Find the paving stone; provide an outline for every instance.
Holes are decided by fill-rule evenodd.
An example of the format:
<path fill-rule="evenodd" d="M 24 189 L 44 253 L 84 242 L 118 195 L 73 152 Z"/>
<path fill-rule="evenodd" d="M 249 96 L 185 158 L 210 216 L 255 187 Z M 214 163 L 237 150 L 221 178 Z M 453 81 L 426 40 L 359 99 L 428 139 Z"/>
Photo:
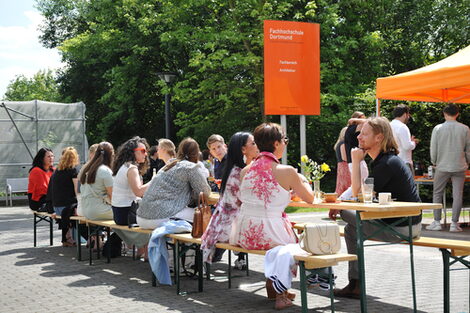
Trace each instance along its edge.
<path fill-rule="evenodd" d="M 1 207 L 0 215 L 0 265 L 3 270 L 0 274 L 0 312 L 53 312 L 57 311 L 76 312 L 138 312 L 215 312 L 219 313 L 244 312 L 272 312 L 274 303 L 267 300 L 264 286 L 263 257 L 250 255 L 250 275 L 246 277 L 244 271 L 232 270 L 233 275 L 240 276 L 232 280 L 232 289 L 227 289 L 226 270 L 227 252 L 222 263 L 213 264 L 212 269 L 217 275 L 212 281 L 204 281 L 204 293 L 197 293 L 197 280 L 184 277 L 181 288 L 189 293 L 183 296 L 175 294 L 175 286 L 164 286 L 152 287 L 149 264 L 126 257 L 117 258 L 107 265 L 106 259 L 94 260 L 94 265 L 89 266 L 87 261 L 75 261 L 75 248 L 63 248 L 60 244 L 60 232 L 54 224 L 54 246 L 49 246 L 49 227 L 44 225 L 38 228 L 38 247 L 33 248 L 33 216 L 26 207 Z M 412 304 L 408 247 L 403 245 L 366 247 L 367 288 L 369 312 L 412 312 Z M 419 312 L 443 312 L 442 288 L 442 261 L 440 252 L 433 248 L 415 247 L 414 251 L 418 293 L 417 298 Z M 451 273 L 451 312 L 469 312 L 469 271 L 456 271 Z M 308 300 L 310 312 L 330 312 L 328 293 L 317 289 L 309 289 Z M 335 299 L 336 312 L 360 312 L 359 301 L 347 299 Z M 326 213 L 291 214 L 291 219 L 297 221 L 318 221 L 326 218 Z M 334 268 L 339 288 L 347 284 L 347 264 L 342 264 Z M 297 295 L 294 306 L 282 312 L 300 312 L 299 278 L 293 281 L 293 290 Z M 470 234 L 467 227 L 465 234 L 458 234 L 459 238 Z M 88 251 L 83 250 L 83 258 L 87 259 Z M 343 252 L 346 247 L 343 240 Z"/>

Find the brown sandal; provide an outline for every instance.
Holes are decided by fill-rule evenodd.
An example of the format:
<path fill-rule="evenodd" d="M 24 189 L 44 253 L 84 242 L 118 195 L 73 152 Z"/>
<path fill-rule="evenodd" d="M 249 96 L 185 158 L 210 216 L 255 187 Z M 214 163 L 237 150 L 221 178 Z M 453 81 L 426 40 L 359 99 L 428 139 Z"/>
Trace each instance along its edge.
<path fill-rule="evenodd" d="M 277 293 L 274 288 L 272 280 L 268 279 L 266 281 L 266 285 L 267 295 L 269 300 L 276 300 Z M 294 300 L 296 296 L 294 293 L 289 293 L 291 292 L 286 291 L 287 298 L 290 300 Z"/>
<path fill-rule="evenodd" d="M 293 305 L 292 300 L 289 299 L 287 295 L 287 292 L 284 292 L 284 293 L 276 295 L 275 309 L 277 310 L 281 310 L 285 308 L 289 307 Z"/>

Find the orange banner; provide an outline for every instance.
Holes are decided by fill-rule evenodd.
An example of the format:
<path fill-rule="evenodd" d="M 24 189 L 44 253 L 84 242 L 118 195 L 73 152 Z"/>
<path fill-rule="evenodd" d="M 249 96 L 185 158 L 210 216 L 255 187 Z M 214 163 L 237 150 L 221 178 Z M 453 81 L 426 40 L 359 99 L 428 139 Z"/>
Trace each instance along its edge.
<path fill-rule="evenodd" d="M 320 115 L 320 47 L 319 40 L 320 28 L 319 24 L 298 22 L 279 21 L 265 20 L 264 25 L 264 77 L 265 115 Z"/>

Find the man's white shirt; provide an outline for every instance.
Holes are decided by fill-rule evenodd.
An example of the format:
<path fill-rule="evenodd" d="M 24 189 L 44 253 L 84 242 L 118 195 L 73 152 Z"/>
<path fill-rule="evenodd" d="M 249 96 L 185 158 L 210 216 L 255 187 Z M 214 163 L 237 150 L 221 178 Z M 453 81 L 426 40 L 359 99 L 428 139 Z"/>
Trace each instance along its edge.
<path fill-rule="evenodd" d="M 405 124 L 399 120 L 395 119 L 390 123 L 396 141 L 397 141 L 399 152 L 398 156 L 406 163 L 413 164 L 412 159 L 412 150 L 414 150 L 416 146 L 415 142 L 411 140 L 411 135 L 409 129 L 406 124 Z"/>

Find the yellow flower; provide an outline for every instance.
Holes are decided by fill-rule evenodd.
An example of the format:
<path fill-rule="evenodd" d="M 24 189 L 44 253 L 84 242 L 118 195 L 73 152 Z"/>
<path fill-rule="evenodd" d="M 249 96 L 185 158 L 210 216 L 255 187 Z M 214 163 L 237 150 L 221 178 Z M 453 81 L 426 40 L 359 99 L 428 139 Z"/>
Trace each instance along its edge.
<path fill-rule="evenodd" d="M 302 162 L 306 164 L 309 160 L 308 156 L 307 155 L 303 155 L 302 157 L 301 155 L 301 162 Z"/>
<path fill-rule="evenodd" d="M 321 169 L 323 172 L 327 172 L 331 170 L 329 166 L 325 163 L 324 163 L 321 165 Z"/>

